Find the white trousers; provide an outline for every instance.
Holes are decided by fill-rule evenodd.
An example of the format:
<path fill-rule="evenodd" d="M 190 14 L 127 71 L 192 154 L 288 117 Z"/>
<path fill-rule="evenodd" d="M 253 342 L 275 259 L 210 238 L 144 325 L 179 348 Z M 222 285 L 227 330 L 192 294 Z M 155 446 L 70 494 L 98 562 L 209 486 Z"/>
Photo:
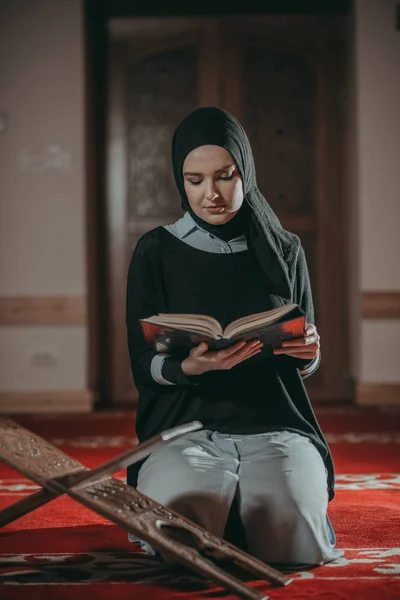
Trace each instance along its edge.
<path fill-rule="evenodd" d="M 272 432 L 253 435 L 224 434 L 203 429 L 172 441 L 168 445 L 153 453 L 146 461 L 139 472 L 137 490 L 193 521 L 217 536 L 223 537 L 230 509 L 235 495 L 245 534 L 247 551 L 252 555 L 270 564 L 285 565 L 319 565 L 342 556 L 343 552 L 335 548 L 335 535 L 327 514 L 328 498 L 326 469 L 319 452 L 307 437 L 288 431 Z M 154 552 L 150 546 L 129 533 L 129 540 L 138 542 L 150 553 Z"/>

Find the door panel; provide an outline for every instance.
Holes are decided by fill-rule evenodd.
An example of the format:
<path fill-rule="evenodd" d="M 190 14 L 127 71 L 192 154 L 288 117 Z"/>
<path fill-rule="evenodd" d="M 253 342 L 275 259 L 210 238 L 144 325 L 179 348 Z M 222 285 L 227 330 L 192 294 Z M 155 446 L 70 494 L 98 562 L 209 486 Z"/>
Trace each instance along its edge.
<path fill-rule="evenodd" d="M 261 42 L 253 42 L 244 48 L 243 65 L 243 118 L 252 146 L 256 163 L 259 187 L 281 216 L 297 214 L 312 214 L 315 208 L 314 185 L 314 166 L 316 93 L 315 70 L 303 56 L 267 47 Z"/>
<path fill-rule="evenodd" d="M 223 105 L 240 119 L 248 134 L 255 158 L 259 188 L 276 213 L 285 228 L 299 235 L 306 253 L 313 293 L 316 323 L 321 337 L 322 364 L 319 370 L 307 383 L 311 399 L 341 401 L 349 396 L 347 369 L 345 260 L 341 235 L 343 224 L 340 219 L 342 202 L 340 191 L 340 155 L 342 107 L 339 101 L 343 88 L 343 47 L 340 33 L 344 27 L 341 19 L 286 17 L 231 18 L 225 18 L 224 35 L 225 59 L 236 67 L 225 71 Z"/>
<path fill-rule="evenodd" d="M 191 46 L 176 49 L 145 58 L 129 64 L 126 69 L 127 87 L 127 140 L 128 162 L 128 228 L 132 220 L 137 222 L 143 217 L 164 218 L 178 214 L 180 202 L 172 172 L 170 155 L 171 139 L 176 125 L 183 116 L 195 108 L 197 104 L 196 88 L 198 48 Z"/>
<path fill-rule="evenodd" d="M 114 403 L 134 402 L 137 394 L 131 378 L 125 328 L 125 309 L 126 275 L 133 248 L 144 233 L 160 225 L 173 222 L 181 216 L 181 201 L 173 178 L 171 158 L 171 139 L 177 124 L 192 110 L 204 104 L 215 104 L 219 95 L 218 62 L 218 22 L 212 19 L 178 19 L 168 33 L 157 18 L 152 26 L 150 18 L 148 27 L 143 29 L 136 27 L 131 37 L 111 43 L 109 98 L 108 171 L 108 215 L 110 256 L 111 340 L 111 395 Z M 216 62 L 212 69 L 205 68 L 212 58 Z"/>

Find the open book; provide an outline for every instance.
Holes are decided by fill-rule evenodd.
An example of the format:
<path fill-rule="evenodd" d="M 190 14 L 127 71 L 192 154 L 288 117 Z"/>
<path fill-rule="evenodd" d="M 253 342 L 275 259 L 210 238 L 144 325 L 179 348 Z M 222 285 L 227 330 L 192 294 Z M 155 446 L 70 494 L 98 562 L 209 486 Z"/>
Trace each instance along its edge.
<path fill-rule="evenodd" d="M 203 341 L 207 342 L 210 350 L 217 350 L 228 347 L 241 340 L 250 341 L 254 339 L 259 339 L 263 342 L 265 347 L 278 348 L 284 340 L 302 337 L 305 331 L 306 323 L 306 313 L 296 304 L 288 304 L 272 310 L 247 316 L 233 321 L 224 329 L 216 319 L 205 315 L 183 314 L 159 314 L 140 320 L 146 342 L 154 344 L 155 349 L 159 352 L 173 353 L 190 349 Z"/>

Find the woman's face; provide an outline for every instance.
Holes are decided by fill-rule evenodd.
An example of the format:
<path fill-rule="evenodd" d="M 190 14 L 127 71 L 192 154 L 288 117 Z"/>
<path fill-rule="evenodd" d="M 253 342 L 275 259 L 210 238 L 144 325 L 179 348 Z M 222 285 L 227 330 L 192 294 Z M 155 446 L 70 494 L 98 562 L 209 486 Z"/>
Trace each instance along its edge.
<path fill-rule="evenodd" d="M 225 148 L 214 145 L 205 145 L 192 150 L 187 156 L 183 165 L 184 186 L 189 203 L 195 214 L 205 221 L 211 224 L 223 224 L 232 219 L 242 206 L 244 196 L 242 180 L 236 165 L 231 155 Z"/>

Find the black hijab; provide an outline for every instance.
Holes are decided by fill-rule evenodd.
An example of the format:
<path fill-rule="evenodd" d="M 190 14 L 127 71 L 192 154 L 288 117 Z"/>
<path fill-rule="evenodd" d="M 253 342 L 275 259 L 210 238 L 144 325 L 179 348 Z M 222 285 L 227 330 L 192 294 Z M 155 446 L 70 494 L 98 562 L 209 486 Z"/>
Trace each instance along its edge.
<path fill-rule="evenodd" d="M 182 201 L 181 205 L 184 210 L 189 212 L 199 225 L 211 233 L 227 241 L 241 234 L 245 234 L 249 250 L 255 258 L 271 287 L 271 292 L 288 301 L 293 300 L 292 278 L 288 265 L 293 263 L 300 246 L 299 237 L 283 229 L 275 213 L 257 187 L 255 167 L 251 146 L 246 133 L 237 119 L 229 113 L 216 107 L 204 107 L 191 112 L 180 124 L 175 131 L 172 142 L 172 160 L 175 179 Z M 183 164 L 186 157 L 193 149 L 204 145 L 217 145 L 226 149 L 234 159 L 243 181 L 244 199 L 242 208 L 230 221 L 222 225 L 210 225 L 198 217 L 191 208 L 184 189 Z"/>

